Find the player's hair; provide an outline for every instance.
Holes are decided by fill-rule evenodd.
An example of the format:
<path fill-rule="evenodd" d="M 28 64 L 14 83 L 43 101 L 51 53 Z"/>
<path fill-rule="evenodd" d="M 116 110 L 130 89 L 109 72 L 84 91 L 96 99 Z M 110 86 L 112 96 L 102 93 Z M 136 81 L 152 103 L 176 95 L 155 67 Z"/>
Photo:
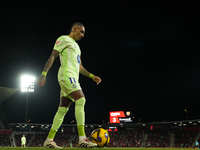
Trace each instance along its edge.
<path fill-rule="evenodd" d="M 72 25 L 70 29 L 71 32 L 72 30 L 72 28 L 77 25 L 81 27 L 85 27 L 84 26 L 81 22 L 76 22 L 73 24 Z"/>

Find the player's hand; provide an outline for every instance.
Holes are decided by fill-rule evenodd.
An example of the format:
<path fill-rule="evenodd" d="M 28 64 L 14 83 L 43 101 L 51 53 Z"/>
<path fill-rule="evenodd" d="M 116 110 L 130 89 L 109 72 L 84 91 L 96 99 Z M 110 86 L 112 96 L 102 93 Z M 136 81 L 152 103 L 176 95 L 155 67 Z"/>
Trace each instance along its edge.
<path fill-rule="evenodd" d="M 101 78 L 97 76 L 93 76 L 92 79 L 93 81 L 97 83 L 97 85 L 101 82 Z"/>
<path fill-rule="evenodd" d="M 42 75 L 41 75 L 38 80 L 37 83 L 40 88 L 44 86 L 46 82 L 46 76 Z"/>

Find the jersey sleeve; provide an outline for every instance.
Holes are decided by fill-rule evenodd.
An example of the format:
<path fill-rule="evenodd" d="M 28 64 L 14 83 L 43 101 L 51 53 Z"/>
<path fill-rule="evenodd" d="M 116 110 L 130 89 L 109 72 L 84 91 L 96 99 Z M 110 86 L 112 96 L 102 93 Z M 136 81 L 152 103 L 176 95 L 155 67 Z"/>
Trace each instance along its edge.
<path fill-rule="evenodd" d="M 56 40 L 53 50 L 54 49 L 60 52 L 61 52 L 66 48 L 68 43 L 66 39 L 67 38 L 65 38 L 62 36 L 60 37 Z"/>

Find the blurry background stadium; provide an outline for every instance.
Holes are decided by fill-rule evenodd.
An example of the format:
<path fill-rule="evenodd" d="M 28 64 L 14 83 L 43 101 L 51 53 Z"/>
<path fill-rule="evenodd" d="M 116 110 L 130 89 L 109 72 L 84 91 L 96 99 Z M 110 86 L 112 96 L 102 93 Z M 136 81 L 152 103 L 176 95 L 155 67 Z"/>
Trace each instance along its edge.
<path fill-rule="evenodd" d="M 95 129 L 101 127 L 108 130 L 111 138 L 110 142 L 106 147 L 158 147 L 167 148 L 165 147 L 185 148 L 196 147 L 195 143 L 199 140 L 200 134 L 200 119 L 194 120 L 182 120 L 166 122 L 165 121 L 161 122 L 141 123 L 143 122 L 133 122 L 127 117 L 132 117 L 132 113 L 128 111 L 117 111 L 113 112 L 110 112 L 110 122 L 103 124 L 86 124 L 85 129 L 88 137 L 90 137 L 90 133 Z M 0 147 L 21 147 L 21 138 L 24 133 L 27 140 L 27 147 L 41 147 L 51 127 L 51 124 L 27 123 L 8 123 L 6 116 L 0 104 Z M 69 147 L 71 142 L 74 148 L 77 146 L 78 135 L 76 125 L 77 124 L 63 124 L 60 128 L 54 140 L 60 145 L 64 147 Z M 19 90 L 10 88 L 0 87 L 0 103 L 8 98 L 17 92 Z M 115 121 L 116 120 L 120 121 L 111 123 L 111 119 Z M 113 117 L 118 117 L 114 119 Z"/>

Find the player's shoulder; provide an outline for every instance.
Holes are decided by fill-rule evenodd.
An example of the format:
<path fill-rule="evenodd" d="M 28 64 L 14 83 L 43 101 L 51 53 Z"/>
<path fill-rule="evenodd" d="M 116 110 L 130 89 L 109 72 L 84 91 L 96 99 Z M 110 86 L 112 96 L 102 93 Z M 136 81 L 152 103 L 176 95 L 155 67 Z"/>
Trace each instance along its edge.
<path fill-rule="evenodd" d="M 57 38 L 60 40 L 68 40 L 70 38 L 66 35 L 61 35 L 61 36 Z"/>
<path fill-rule="evenodd" d="M 75 41 L 68 35 L 64 35 L 60 36 L 57 40 L 58 41 L 64 41 L 70 43 L 74 43 Z"/>

